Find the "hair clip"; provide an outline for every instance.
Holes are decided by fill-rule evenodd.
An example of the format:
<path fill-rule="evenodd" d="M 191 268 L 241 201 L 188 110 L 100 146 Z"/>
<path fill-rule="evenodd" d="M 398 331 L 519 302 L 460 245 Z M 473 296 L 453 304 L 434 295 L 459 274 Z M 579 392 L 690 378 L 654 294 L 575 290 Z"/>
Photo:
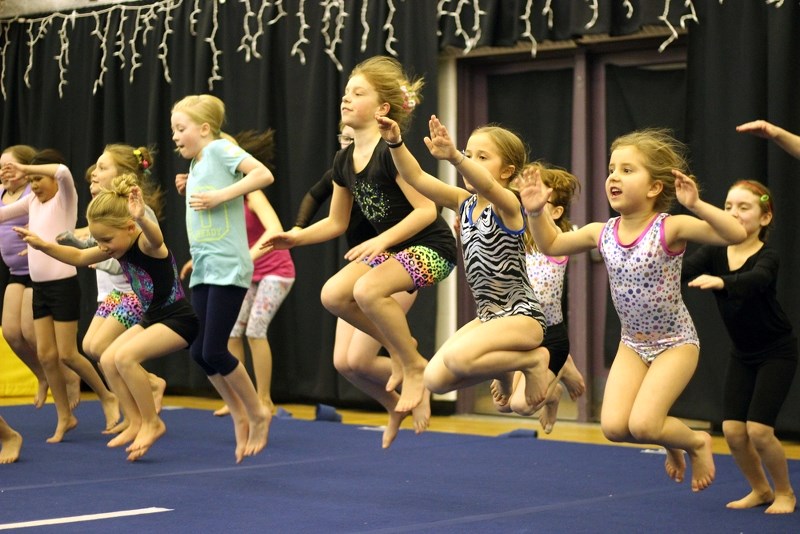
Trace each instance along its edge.
<path fill-rule="evenodd" d="M 416 105 L 416 94 L 413 90 L 409 91 L 405 85 L 401 85 L 399 89 L 403 92 L 404 102 L 403 107 L 406 111 L 410 111 L 414 109 Z"/>

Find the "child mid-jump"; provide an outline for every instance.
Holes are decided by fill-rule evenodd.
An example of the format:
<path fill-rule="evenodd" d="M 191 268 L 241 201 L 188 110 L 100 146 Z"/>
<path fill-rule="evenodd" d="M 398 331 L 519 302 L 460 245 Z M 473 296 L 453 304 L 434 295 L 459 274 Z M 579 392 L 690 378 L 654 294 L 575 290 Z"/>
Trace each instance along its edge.
<path fill-rule="evenodd" d="M 427 361 L 418 351 L 407 322 L 404 309 L 391 295 L 401 291 L 412 291 L 438 283 L 451 273 L 456 263 L 456 248 L 453 234 L 433 203 L 415 190 L 399 177 L 388 146 L 382 139 L 375 115 L 386 116 L 399 123 L 401 129 L 407 125 L 419 97 L 422 79 L 410 81 L 399 62 L 391 58 L 378 56 L 366 60 L 355 67 L 350 75 L 341 104 L 341 121 L 353 129 L 354 142 L 335 156 L 333 167 L 334 188 L 328 217 L 308 227 L 274 235 L 264 245 L 268 247 L 286 248 L 323 242 L 343 234 L 347 229 L 354 199 L 378 234 L 351 248 L 344 257 L 351 262 L 325 283 L 322 293 L 322 303 L 329 311 L 380 342 L 389 352 L 393 361 L 399 364 L 396 369 L 375 357 L 375 365 L 346 377 L 355 385 L 375 398 L 389 411 L 389 421 L 383 443 L 391 442 L 403 418 L 423 403 L 428 394 L 422 380 Z M 430 407 L 426 414 L 413 414 L 417 431 L 428 425 Z M 393 392 L 403 382 L 399 399 Z"/>
<path fill-rule="evenodd" d="M 375 116 L 402 179 L 432 201 L 459 213 L 461 242 L 467 281 L 477 305 L 477 317 L 462 327 L 442 345 L 425 369 L 425 386 L 434 393 L 443 393 L 496 378 L 510 390 L 514 371 L 520 371 L 526 378 L 525 395 L 528 404 L 537 405 L 544 400 L 548 384 L 548 352 L 536 350 L 542 342 L 546 327 L 545 318 L 526 273 L 525 260 L 525 223 L 519 197 L 508 187 L 525 166 L 527 155 L 524 143 L 512 132 L 497 126 L 484 126 L 472 132 L 463 153 L 457 150 L 446 129 L 434 115 L 429 122 L 430 136 L 424 140 L 433 157 L 451 162 L 463 175 L 466 189 L 446 184 L 425 172 L 403 142 L 398 125 L 388 117 Z"/>
<path fill-rule="evenodd" d="M 166 431 L 166 426 L 158 415 L 147 372 L 141 365 L 145 361 L 172 353 L 188 346 L 196 337 L 198 329 L 197 317 L 185 297 L 173 256 L 166 246 L 158 223 L 147 215 L 142 193 L 135 175 L 127 174 L 114 179 L 109 190 L 102 191 L 90 202 L 86 214 L 91 234 L 98 244 L 85 250 L 46 241 L 25 228 L 14 228 L 30 246 L 68 264 L 87 267 L 112 257 L 118 261 L 144 309 L 141 320 L 120 334 L 101 355 L 100 362 L 106 378 L 119 399 L 129 424 L 118 437 L 121 442 L 133 442 L 126 449 L 130 461 L 140 459 Z"/>
<path fill-rule="evenodd" d="M 60 364 L 64 364 L 76 372 L 98 395 L 106 420 L 105 429 L 113 428 L 119 418 L 119 406 L 116 396 L 108 390 L 92 364 L 78 351 L 77 342 L 78 321 L 80 316 L 80 288 L 75 267 L 56 260 L 29 246 L 28 259 L 33 289 L 33 315 L 37 352 L 53 396 L 58 418 L 56 430 L 47 441 L 51 443 L 60 442 L 66 433 L 77 425 L 77 420 L 73 414 Z M 30 230 L 52 241 L 61 231 L 74 230 L 77 217 L 77 194 L 72 175 L 56 151 L 41 151 L 29 166 L 8 162 L 4 171 L 20 171 L 26 174 L 31 184 L 32 193 L 19 202 L 0 208 L 0 221 L 28 213 Z"/>
<path fill-rule="evenodd" d="M 693 430 L 668 412 L 693 375 L 698 362 L 699 343 L 693 323 L 681 297 L 680 276 L 682 257 L 688 242 L 723 245 L 741 242 L 745 237 L 744 228 L 730 215 L 700 199 L 695 181 L 683 172 L 686 168 L 685 147 L 664 130 L 648 129 L 621 136 L 613 142 L 605 187 L 609 205 L 620 215 L 605 222 L 590 223 L 573 232 L 559 233 L 550 218 L 541 216 L 550 193 L 533 172 L 523 176 L 520 192 L 536 244 L 541 251 L 549 256 L 569 255 L 598 248 L 607 266 L 613 302 L 622 324 L 621 341 L 606 382 L 601 417 L 601 426 L 605 436 L 615 442 L 652 443 L 661 445 L 667 449 L 665 468 L 670 479 L 682 482 L 686 467 L 683 451 L 687 451 L 692 467 L 692 491 L 701 491 L 711 484 L 715 475 L 710 434 Z M 671 215 L 666 212 L 676 196 L 679 203 L 697 216 Z"/>
<path fill-rule="evenodd" d="M 181 157 L 191 160 L 189 174 L 176 176 L 178 192 L 186 195 L 186 222 L 191 254 L 191 301 L 200 321 L 200 333 L 191 347 L 192 358 L 200 365 L 230 410 L 236 438 L 235 459 L 238 464 L 244 457 L 257 454 L 266 446 L 272 413 L 261 403 L 245 367 L 227 349 L 230 334 L 252 281 L 253 263 L 248 245 L 242 197 L 252 191 L 266 187 L 275 180 L 265 165 L 233 143 L 221 130 L 225 117 L 225 103 L 211 95 L 189 95 L 173 105 L 171 117 L 172 138 Z"/>
<path fill-rule="evenodd" d="M 734 459 L 751 487 L 750 494 L 727 504 L 728 508 L 740 509 L 768 505 L 766 513 L 793 513 L 797 501 L 790 481 L 785 452 L 773 429 L 779 412 L 789 393 L 798 363 L 798 343 L 791 324 L 777 299 L 778 252 L 766 243 L 768 233 L 773 221 L 773 197 L 768 188 L 756 180 L 739 180 L 730 188 L 725 201 L 725 210 L 739 220 L 747 232 L 747 239 L 741 243 L 724 247 L 703 246 L 685 259 L 682 276 L 689 286 L 712 292 L 724 323 L 733 343 L 724 384 L 722 429 Z M 774 485 L 774 492 L 766 474 L 770 476 Z"/>

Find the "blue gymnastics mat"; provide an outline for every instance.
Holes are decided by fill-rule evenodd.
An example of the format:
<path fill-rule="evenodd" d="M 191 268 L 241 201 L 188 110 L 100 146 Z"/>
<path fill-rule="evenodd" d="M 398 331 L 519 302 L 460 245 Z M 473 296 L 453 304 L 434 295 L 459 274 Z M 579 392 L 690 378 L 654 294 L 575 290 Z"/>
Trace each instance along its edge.
<path fill-rule="evenodd" d="M 706 491 L 693 495 L 689 483 L 675 484 L 664 475 L 663 454 L 638 448 L 579 444 L 522 437 L 489 437 L 428 432 L 418 436 L 404 429 L 389 451 L 380 449 L 380 429 L 329 422 L 274 418 L 267 449 L 237 466 L 233 459 L 234 441 L 230 418 L 214 418 L 208 410 L 166 409 L 161 413 L 169 431 L 139 462 L 128 463 L 123 450 L 106 448 L 109 437 L 100 434 L 102 415 L 98 402 L 83 402 L 75 412 L 81 423 L 59 445 L 44 442 L 56 426 L 54 407 L 0 407 L 1 415 L 25 437 L 19 462 L 0 466 L 0 529 L 28 532 L 198 532 L 337 533 L 592 532 L 646 532 L 761 533 L 800 532 L 800 515 L 766 516 L 761 509 L 727 511 L 725 503 L 743 496 L 748 488 L 729 455 L 715 455 L 717 481 Z M 800 479 L 800 462 L 792 461 L 789 468 L 796 485 Z"/>

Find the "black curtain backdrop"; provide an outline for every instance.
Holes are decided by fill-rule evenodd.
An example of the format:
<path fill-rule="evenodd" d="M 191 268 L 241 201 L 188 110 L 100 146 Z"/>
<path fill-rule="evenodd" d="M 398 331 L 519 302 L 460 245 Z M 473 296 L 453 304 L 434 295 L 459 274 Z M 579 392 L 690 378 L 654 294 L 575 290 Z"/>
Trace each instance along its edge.
<path fill-rule="evenodd" d="M 425 97 L 406 140 L 429 172 L 435 169 L 421 142 L 427 116 L 437 111 L 437 63 L 440 49 L 514 45 L 525 40 L 527 2 L 520 0 L 480 1 L 479 31 L 469 5 L 422 0 L 400 2 L 347 0 L 343 4 L 348 14 L 335 54 L 342 71 L 326 53 L 323 35 L 325 7 L 316 2 L 303 2 L 305 18 L 297 15 L 298 2 L 286 2 L 287 14 L 265 28 L 255 47 L 261 57 L 249 60 L 241 50 L 245 6 L 240 2 L 199 2 L 203 9 L 193 14 L 194 2 L 174 0 L 168 10 L 155 11 L 146 43 L 139 40 L 136 58 L 127 42 L 146 31 L 140 20 L 127 18 L 120 31 L 120 9 L 112 12 L 107 39 L 101 39 L 106 18 L 78 17 L 71 23 L 57 18 L 31 47 L 29 27 L 22 21 L 0 24 L 3 102 L 0 118 L 2 147 L 22 143 L 62 150 L 78 180 L 108 142 L 151 145 L 158 150 L 154 172 L 168 193 L 166 215 L 162 221 L 167 242 L 181 262 L 189 258 L 183 219 L 185 202 L 174 192 L 173 177 L 188 165 L 172 153 L 168 114 L 173 103 L 187 94 L 210 92 L 222 98 L 228 106 L 227 131 L 274 128 L 277 134 L 276 182 L 267 192 L 287 227 L 306 189 L 329 167 L 336 144 L 339 99 L 349 71 L 358 62 L 375 54 L 387 54 L 386 40 L 410 71 L 426 77 Z M 788 1 L 781 8 L 755 2 L 693 2 L 700 24 L 689 20 L 689 65 L 685 91 L 687 140 L 691 148 L 695 173 L 702 178 L 706 198 L 719 205 L 734 178 L 751 177 L 767 181 L 776 196 L 777 230 L 772 239 L 783 255 L 780 285 L 786 306 L 795 325 L 800 314 L 798 288 L 792 279 L 800 261 L 795 250 L 795 202 L 800 165 L 766 141 L 734 134 L 734 125 L 760 116 L 800 133 L 800 117 L 795 100 L 799 88 L 800 7 Z M 307 400 L 342 404 L 364 403 L 366 398 L 339 378 L 331 364 L 334 320 L 319 304 L 319 288 L 341 266 L 342 245 L 333 242 L 294 251 L 298 280 L 269 331 L 275 355 L 274 398 L 280 402 Z M 595 34 L 626 35 L 649 25 L 662 26 L 663 3 L 634 1 L 630 19 L 623 2 L 600 0 L 596 13 L 584 0 L 552 2 L 552 27 L 537 3 L 527 20 L 537 41 L 569 39 Z M 198 369 L 183 352 L 154 363 L 152 369 L 166 377 L 172 391 L 212 391 Z M 684 400 L 712 418 L 719 401 L 697 390 L 719 382 L 726 351 L 712 357 L 704 349 L 700 369 Z M 436 308 L 433 290 L 424 291 L 411 313 L 411 325 L 424 354 L 432 354 Z M 707 326 L 707 313 L 695 317 L 705 347 L 726 347 L 727 340 L 717 325 Z M 84 326 L 95 310 L 93 272 L 82 272 Z M 671 2 L 668 19 L 676 28 L 688 11 L 683 2 Z M 57 58 L 64 50 L 60 33 L 69 39 L 67 71 L 61 72 Z M 276 19 L 276 6 L 269 6 L 261 21 Z M 88 201 L 88 188 L 79 186 L 82 210 Z M 208 85 L 216 59 L 221 78 Z M 160 58 L 162 38 L 169 50 L 164 64 Z M 366 39 L 361 17 L 362 6 L 369 29 Z M 103 85 L 92 91 L 104 68 Z M 140 63 L 130 81 L 132 61 Z M 153 2 L 135 2 L 127 6 L 147 6 Z M 330 21 L 335 25 L 337 12 L 334 8 Z M 788 402 L 798 405 L 796 394 Z M 215 57 L 212 44 L 222 53 Z"/>
<path fill-rule="evenodd" d="M 779 297 L 796 329 L 800 326 L 800 286 L 797 282 L 800 260 L 797 226 L 800 222 L 800 214 L 796 207 L 800 192 L 800 163 L 768 141 L 736 133 L 735 125 L 761 117 L 800 134 L 800 110 L 797 100 L 800 90 L 800 7 L 797 2 L 785 2 L 780 10 L 760 2 L 695 2 L 701 24 L 690 28 L 688 64 L 687 119 L 687 136 L 692 152 L 693 170 L 702 180 L 705 199 L 721 206 L 730 185 L 736 180 L 745 178 L 761 180 L 772 190 L 775 208 L 775 226 L 769 240 L 781 253 Z M 694 295 L 689 303 L 701 337 L 701 356 L 699 368 L 678 407 L 681 415 L 696 417 L 700 414 L 713 421 L 720 421 L 719 394 L 730 343 L 714 309 L 711 295 Z M 800 381 L 796 375 L 793 388 L 777 423 L 778 430 L 800 431 Z"/>

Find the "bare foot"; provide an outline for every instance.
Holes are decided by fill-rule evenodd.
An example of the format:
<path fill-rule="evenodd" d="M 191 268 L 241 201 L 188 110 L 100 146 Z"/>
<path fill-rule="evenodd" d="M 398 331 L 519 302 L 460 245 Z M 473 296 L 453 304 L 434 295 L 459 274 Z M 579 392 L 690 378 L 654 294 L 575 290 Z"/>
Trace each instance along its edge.
<path fill-rule="evenodd" d="M 583 377 L 577 368 L 570 354 L 564 365 L 558 374 L 558 379 L 563 381 L 568 393 L 573 401 L 585 393 L 586 388 L 584 379 Z"/>
<path fill-rule="evenodd" d="M 160 418 L 157 418 L 155 422 L 151 425 L 142 426 L 134 441 L 126 450 L 129 454 L 127 458 L 130 461 L 134 461 L 142 457 L 157 440 L 165 434 L 166 430 L 166 426 Z"/>
<path fill-rule="evenodd" d="M 427 430 L 430 422 L 431 412 L 431 404 L 430 406 L 431 392 L 425 388 L 422 401 L 419 405 L 412 409 L 412 415 L 415 434 L 419 434 Z"/>
<path fill-rule="evenodd" d="M 401 384 L 403 380 L 403 372 L 401 364 L 397 360 L 396 358 L 390 356 L 389 358 L 391 363 L 391 374 L 387 382 L 385 389 L 389 392 L 395 391 Z"/>
<path fill-rule="evenodd" d="M 158 413 L 159 415 L 162 409 L 163 399 L 166 387 L 166 381 L 162 378 L 155 375 L 150 374 L 149 376 L 151 388 L 154 400 L 157 415 Z"/>
<path fill-rule="evenodd" d="M 102 434 L 110 435 L 111 434 L 118 434 L 128 428 L 130 422 L 126 419 L 122 419 L 122 420 L 112 427 L 112 428 L 102 431 Z"/>
<path fill-rule="evenodd" d="M 0 439 L 0 464 L 7 464 L 16 462 L 18 460 L 23 440 L 22 436 L 17 432 L 12 430 L 11 435 L 3 439 Z"/>
<path fill-rule="evenodd" d="M 234 426 L 236 444 L 235 451 L 235 460 L 238 465 L 243 459 L 246 446 L 249 434 L 249 426 L 248 419 L 245 417 L 232 415 Z"/>
<path fill-rule="evenodd" d="M 70 414 L 69 418 L 62 422 L 60 419 L 58 422 L 57 427 L 54 433 L 51 437 L 46 440 L 47 443 L 56 443 L 61 442 L 65 434 L 77 426 L 78 422 L 77 418 L 74 417 L 74 415 Z"/>
<path fill-rule="evenodd" d="M 230 410 L 228 406 L 227 405 L 223 405 L 222 407 L 218 409 L 213 412 L 213 415 L 219 417 L 230 415 Z"/>
<path fill-rule="evenodd" d="M 39 379 L 38 382 L 37 392 L 34 397 L 34 405 L 37 409 L 42 407 L 46 403 L 48 391 L 49 387 L 47 381 L 43 379 Z"/>
<path fill-rule="evenodd" d="M 424 359 L 420 358 L 423 363 L 419 366 L 410 366 L 403 369 L 403 379 L 402 390 L 395 411 L 400 412 L 409 412 L 421 403 L 426 390 L 423 380 L 423 374 L 426 362 Z"/>
<path fill-rule="evenodd" d="M 525 378 L 525 399 L 528 404 L 532 406 L 537 406 L 544 402 L 549 385 L 547 373 L 547 367 L 549 360 L 549 353 L 542 351 L 537 364 L 533 367 L 521 370 Z"/>
<path fill-rule="evenodd" d="M 80 395 L 81 391 L 80 389 L 81 379 L 75 372 L 70 370 L 72 374 L 65 376 L 66 387 L 70 409 L 73 410 L 79 405 L 81 399 Z"/>
<path fill-rule="evenodd" d="M 665 469 L 667 474 L 670 479 L 678 483 L 683 482 L 686 466 L 686 464 L 683 451 L 679 449 L 666 449 L 667 456 L 665 462 Z"/>
<path fill-rule="evenodd" d="M 101 402 L 102 407 L 106 421 L 105 431 L 114 427 L 120 418 L 119 402 L 118 402 L 117 396 L 110 392 L 108 398 L 104 401 Z"/>
<path fill-rule="evenodd" d="M 703 441 L 703 445 L 698 449 L 694 451 L 687 451 L 689 455 L 689 459 L 692 465 L 692 492 L 700 492 L 710 486 L 715 477 L 715 467 L 712 452 L 712 440 L 710 435 L 706 432 L 699 432 Z"/>
<path fill-rule="evenodd" d="M 726 507 L 730 509 L 747 509 L 765 505 L 772 503 L 775 497 L 772 491 L 768 491 L 759 493 L 755 491 L 751 491 L 748 495 L 738 500 L 727 503 Z"/>
<path fill-rule="evenodd" d="M 505 373 L 501 378 L 493 380 L 490 385 L 490 390 L 493 403 L 498 412 L 505 413 L 511 412 L 511 408 L 509 402 L 514 386 L 514 373 Z"/>
<path fill-rule="evenodd" d="M 775 493 L 775 498 L 771 506 L 766 509 L 764 513 L 771 514 L 786 514 L 794 512 L 796 505 L 796 498 L 793 492 L 788 494 Z"/>
<path fill-rule="evenodd" d="M 395 439 L 399 431 L 402 422 L 409 414 L 409 412 L 401 413 L 390 409 L 389 414 L 389 419 L 386 427 L 383 433 L 382 440 L 382 449 L 388 449 Z"/>
<path fill-rule="evenodd" d="M 545 434 L 550 434 L 557 419 L 557 414 L 562 393 L 563 393 L 564 387 L 557 381 L 551 393 L 549 393 L 542 407 L 539 417 L 540 423 Z"/>
<path fill-rule="evenodd" d="M 257 454 L 263 450 L 267 445 L 269 429 L 272 417 L 272 413 L 265 408 L 262 408 L 261 413 L 256 415 L 256 417 L 249 422 L 249 434 L 244 452 L 244 456 L 252 456 Z"/>
<path fill-rule="evenodd" d="M 130 423 L 125 429 L 107 443 L 107 447 L 111 448 L 118 447 L 122 446 L 135 440 L 139 431 L 140 425 L 131 426 Z"/>

